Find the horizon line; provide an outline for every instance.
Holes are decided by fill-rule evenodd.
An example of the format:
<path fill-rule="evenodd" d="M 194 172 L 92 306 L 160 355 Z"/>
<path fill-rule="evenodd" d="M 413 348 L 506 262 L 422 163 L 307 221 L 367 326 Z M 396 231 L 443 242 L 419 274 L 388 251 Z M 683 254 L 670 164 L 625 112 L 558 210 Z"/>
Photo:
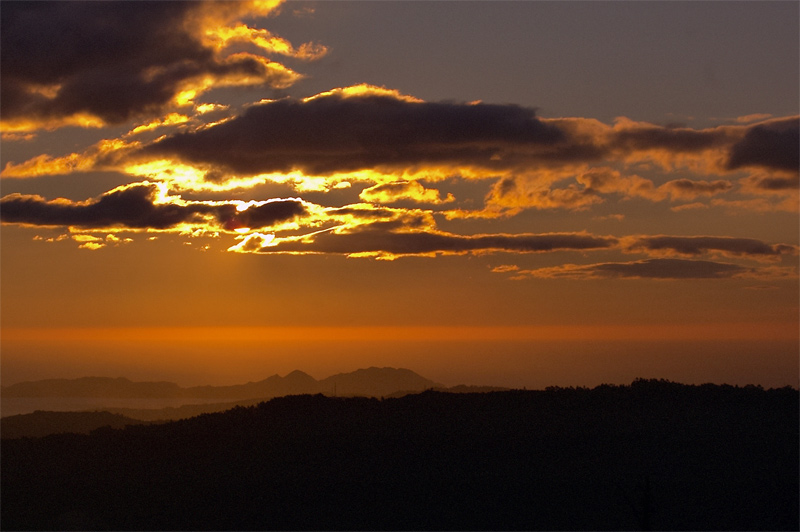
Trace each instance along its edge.
<path fill-rule="evenodd" d="M 283 326 L 142 326 L 76 327 L 0 327 L 0 342 L 103 341 L 142 342 L 271 341 L 277 342 L 300 341 L 311 343 L 351 341 L 358 342 L 383 341 L 412 342 L 465 341 L 560 341 L 612 340 L 651 341 L 754 340 L 773 340 L 800 341 L 800 326 L 795 322 L 761 322 L 735 323 L 611 325 L 542 325 L 492 326 L 447 325 L 433 326 L 328 326 L 293 325 Z"/>

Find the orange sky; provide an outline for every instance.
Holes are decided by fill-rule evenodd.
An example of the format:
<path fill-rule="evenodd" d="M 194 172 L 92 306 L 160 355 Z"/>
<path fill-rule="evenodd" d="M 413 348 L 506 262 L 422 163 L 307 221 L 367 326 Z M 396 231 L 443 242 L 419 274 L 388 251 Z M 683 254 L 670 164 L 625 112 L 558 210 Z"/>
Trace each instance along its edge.
<path fill-rule="evenodd" d="M 644 377 L 798 385 L 798 261 L 800 238 L 798 175 L 798 5 L 793 3 L 548 3 L 178 2 L 121 4 L 103 3 L 9 4 L 2 11 L 0 118 L 2 149 L 0 215 L 0 334 L 3 383 L 61 375 L 104 374 L 203 382 L 249 380 L 298 368 L 321 377 L 367 365 L 401 365 L 451 384 L 576 384 Z"/>

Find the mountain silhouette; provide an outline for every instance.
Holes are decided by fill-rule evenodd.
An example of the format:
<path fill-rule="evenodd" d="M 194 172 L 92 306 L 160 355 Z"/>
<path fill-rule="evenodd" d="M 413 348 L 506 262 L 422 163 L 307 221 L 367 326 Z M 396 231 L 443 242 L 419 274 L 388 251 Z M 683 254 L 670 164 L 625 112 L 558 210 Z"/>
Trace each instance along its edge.
<path fill-rule="evenodd" d="M 105 397 L 128 398 L 156 398 L 179 397 L 183 390 L 176 384 L 169 382 L 134 382 L 122 377 L 117 378 L 97 377 L 82 377 L 75 379 L 50 379 L 18 383 L 10 386 L 3 386 L 0 390 L 0 396 L 5 397 Z"/>
<path fill-rule="evenodd" d="M 107 410 L 125 414 L 132 414 L 134 410 L 125 411 L 131 405 L 122 404 L 110 405 L 110 400 L 127 399 L 170 400 L 173 404 L 170 411 L 175 414 L 174 400 L 185 400 L 187 405 L 198 403 L 217 403 L 187 410 L 188 415 L 224 410 L 246 401 L 261 400 L 288 395 L 319 394 L 327 395 L 380 397 L 435 388 L 442 386 L 408 369 L 384 367 L 372 367 L 348 373 L 340 373 L 319 381 L 298 369 L 282 377 L 277 374 L 262 380 L 238 385 L 182 387 L 172 382 L 133 382 L 126 378 L 86 377 L 75 379 L 52 379 L 24 382 L 2 387 L 0 394 L 6 400 L 42 399 L 36 405 L 37 410 L 63 410 L 63 399 L 68 398 L 96 399 L 91 407 L 85 406 L 79 410 Z M 147 415 L 144 419 L 165 419 L 174 417 L 165 415 Z M 140 405 L 135 410 L 143 410 Z"/>
<path fill-rule="evenodd" d="M 422 377 L 413 371 L 407 369 L 383 368 L 371 367 L 367 369 L 360 369 L 350 373 L 340 373 L 319 381 L 320 388 L 319 392 L 329 395 L 348 396 L 359 395 L 374 397 L 385 396 L 400 391 L 420 391 L 436 387 L 440 385 Z"/>

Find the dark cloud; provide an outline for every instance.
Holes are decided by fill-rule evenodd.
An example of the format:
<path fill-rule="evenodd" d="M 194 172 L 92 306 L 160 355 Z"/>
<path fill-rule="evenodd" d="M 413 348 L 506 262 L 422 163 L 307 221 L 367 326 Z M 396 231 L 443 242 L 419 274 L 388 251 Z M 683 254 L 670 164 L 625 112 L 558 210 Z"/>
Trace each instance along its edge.
<path fill-rule="evenodd" d="M 754 269 L 726 263 L 679 259 L 650 259 L 641 261 L 601 263 L 586 265 L 578 265 L 570 264 L 556 267 L 533 270 L 524 270 L 515 273 L 518 278 L 528 277 L 545 278 L 589 279 L 606 278 L 651 279 L 723 279 L 754 273 Z"/>
<path fill-rule="evenodd" d="M 72 202 L 64 199 L 49 201 L 34 195 L 11 194 L 0 199 L 0 219 L 4 223 L 24 224 L 42 226 L 70 226 L 88 229 L 110 228 L 151 229 L 167 229 L 182 224 L 210 225 L 211 228 L 232 230 L 241 227 L 266 227 L 305 214 L 305 207 L 300 200 L 272 200 L 239 212 L 234 204 L 224 203 L 186 202 L 156 203 L 157 189 L 153 184 L 138 184 L 113 190 L 93 200 L 82 202 Z"/>
<path fill-rule="evenodd" d="M 280 222 L 282 222 L 305 215 L 307 211 L 302 201 L 293 199 L 282 199 L 280 200 L 271 200 L 262 204 L 252 206 L 243 211 L 238 211 L 228 219 L 239 223 L 241 227 L 258 228 L 268 227 Z M 225 210 L 219 214 L 228 214 Z"/>
<path fill-rule="evenodd" d="M 789 178 L 781 178 L 776 177 L 772 178 L 764 178 L 757 180 L 756 187 L 763 190 L 768 191 L 797 190 L 800 181 L 797 177 Z"/>
<path fill-rule="evenodd" d="M 348 231 L 344 230 L 322 232 L 309 237 L 276 240 L 269 245 L 258 250 L 262 252 L 283 252 L 353 254 L 371 254 L 396 256 L 438 253 L 449 254 L 497 252 L 514 252 L 521 253 L 575 250 L 586 250 L 610 248 L 617 244 L 617 239 L 610 237 L 601 237 L 580 233 L 546 234 L 497 234 L 466 236 L 437 231 L 398 231 L 398 224 L 391 222 L 377 222 Z"/>
<path fill-rule="evenodd" d="M 360 86 L 361 92 L 336 90 L 305 100 L 286 98 L 253 106 L 234 119 L 199 130 L 176 133 L 131 153 L 131 160 L 171 158 L 202 168 L 218 176 L 220 172 L 238 176 L 297 170 L 317 176 L 365 169 L 418 171 L 436 167 L 481 169 L 484 175 L 498 177 L 515 171 L 529 172 L 539 167 L 553 168 L 574 163 L 632 161 L 650 158 L 665 165 L 688 164 L 681 156 L 718 170 L 720 154 L 737 147 L 729 167 L 754 163 L 746 146 L 759 144 L 765 132 L 781 136 L 781 146 L 771 148 L 791 160 L 791 150 L 784 149 L 796 121 L 776 121 L 749 129 L 746 135 L 744 126 L 730 126 L 707 129 L 670 128 L 624 121 L 612 127 L 587 119 L 538 119 L 533 109 L 512 105 L 473 104 L 417 101 L 387 90 Z M 731 188 L 726 181 L 700 182 L 680 179 L 671 182 L 668 188 L 659 192 L 688 197 L 717 194 Z M 648 190 L 630 191 L 645 196 Z M 785 159 L 775 163 L 786 166 Z"/>
<path fill-rule="evenodd" d="M 727 278 L 751 271 L 751 269 L 732 264 L 707 261 L 672 259 L 650 259 L 636 262 L 620 263 L 608 263 L 592 265 L 591 270 L 597 275 L 603 277 L 674 279 L 710 279 Z"/>
<path fill-rule="evenodd" d="M 239 117 L 210 128 L 177 134 L 150 145 L 139 152 L 140 156 L 175 157 L 186 162 L 223 168 L 235 173 L 252 175 L 269 172 L 284 172 L 296 169 L 316 175 L 370 168 L 446 164 L 504 168 L 516 164 L 541 147 L 551 146 L 566 140 L 563 132 L 538 120 L 533 109 L 510 105 L 503 105 L 411 102 L 385 95 L 343 96 L 335 93 L 303 101 L 288 98 L 251 107 Z"/>
<path fill-rule="evenodd" d="M 730 141 L 730 134 L 724 129 L 695 130 L 686 128 L 677 128 L 638 124 L 634 127 L 627 128 L 614 132 L 610 143 L 613 148 L 626 152 L 653 150 L 663 150 L 675 153 L 688 153 L 701 151 L 723 146 Z"/>
<path fill-rule="evenodd" d="M 228 77 L 246 77 L 280 85 L 290 82 L 291 71 L 269 68 L 266 63 L 249 54 L 220 58 L 211 47 L 202 42 L 198 30 L 199 18 L 214 7 L 216 3 L 171 1 L 167 2 L 4 2 L 0 15 L 0 78 L 1 88 L 0 111 L 4 121 L 24 120 L 33 121 L 57 120 L 81 114 L 99 117 L 104 123 L 119 123 L 137 115 L 158 113 L 183 89 L 186 82 L 204 76 L 222 79 Z M 233 9 L 222 5 L 219 12 Z"/>
<path fill-rule="evenodd" d="M 744 167 L 761 167 L 769 169 L 796 172 L 800 169 L 800 119 L 794 117 L 786 119 L 772 121 L 754 126 L 749 129 L 742 140 L 732 146 L 727 164 L 728 169 L 736 169 Z"/>
<path fill-rule="evenodd" d="M 685 199 L 693 199 L 699 196 L 710 196 L 725 192 L 733 188 L 733 184 L 729 181 L 723 180 L 717 180 L 712 182 L 691 180 L 687 179 L 677 179 L 665 183 L 658 188 L 671 195 L 674 199 L 678 198 Z"/>
<path fill-rule="evenodd" d="M 759 240 L 747 238 L 703 236 L 649 236 L 645 237 L 639 237 L 632 243 L 627 246 L 628 250 L 650 252 L 669 251 L 684 255 L 699 255 L 710 252 L 719 252 L 730 255 L 760 257 L 773 257 L 781 255 L 797 254 L 797 246 L 782 244 L 769 244 Z"/>

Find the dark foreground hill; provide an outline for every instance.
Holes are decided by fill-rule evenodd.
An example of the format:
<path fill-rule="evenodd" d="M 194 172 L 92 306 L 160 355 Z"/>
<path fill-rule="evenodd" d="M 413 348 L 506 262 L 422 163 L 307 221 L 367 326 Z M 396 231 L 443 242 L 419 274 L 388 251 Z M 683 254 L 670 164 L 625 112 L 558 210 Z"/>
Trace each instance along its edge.
<path fill-rule="evenodd" d="M 4 441 L 0 457 L 2 468 L 2 530 L 107 529 L 124 530 L 415 529 L 456 530 L 632 530 L 798 530 L 798 390 L 768 390 L 711 385 L 688 386 L 662 381 L 636 381 L 630 386 L 464 394 L 429 392 L 387 400 L 294 395 L 247 407 L 160 425 L 98 430 L 89 435 L 72 434 Z"/>

